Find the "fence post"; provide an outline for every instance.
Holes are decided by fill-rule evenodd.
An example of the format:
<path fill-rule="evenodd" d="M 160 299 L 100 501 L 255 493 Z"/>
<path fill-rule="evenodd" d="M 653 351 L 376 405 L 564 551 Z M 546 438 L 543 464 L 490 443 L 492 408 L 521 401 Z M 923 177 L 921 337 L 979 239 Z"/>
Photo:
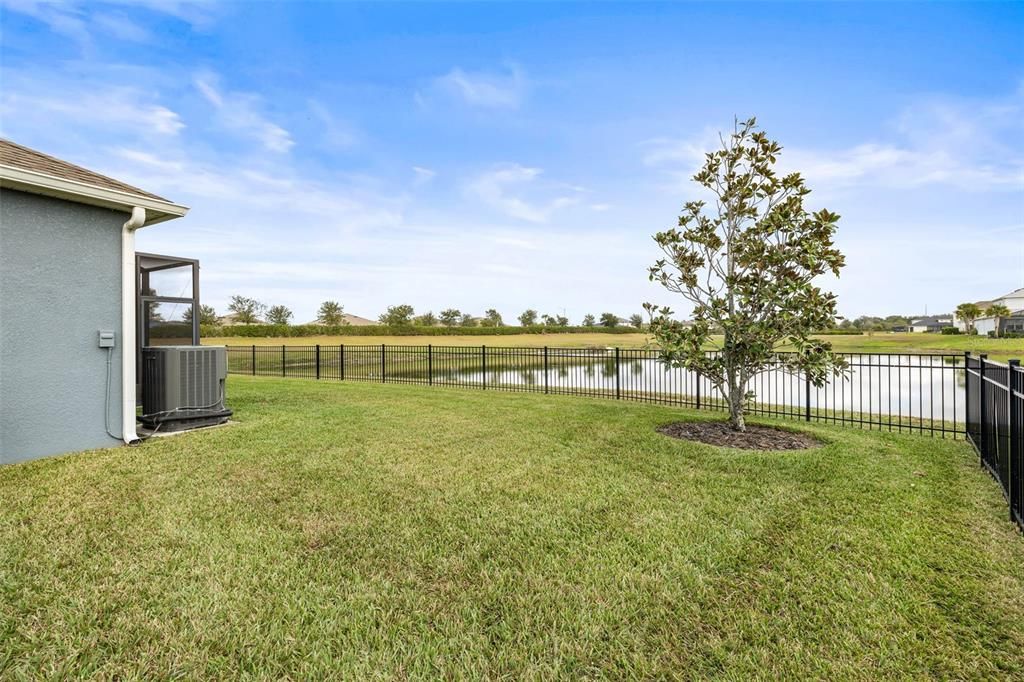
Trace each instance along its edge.
<path fill-rule="evenodd" d="M 811 384 L 809 376 L 805 371 L 805 421 L 811 421 Z"/>
<path fill-rule="evenodd" d="M 964 423 L 965 439 L 974 441 L 971 434 L 970 419 L 970 383 L 971 379 L 970 374 L 970 351 L 964 351 L 964 358 L 965 381 L 964 400 L 964 412 L 965 416 Z M 955 373 L 954 375 L 954 385 L 955 383 Z"/>
<path fill-rule="evenodd" d="M 428 344 L 428 385 L 433 385 L 432 368 L 432 344 Z"/>
<path fill-rule="evenodd" d="M 281 351 L 282 349 L 282 377 L 286 377 L 286 345 L 282 343 Z"/>
<path fill-rule="evenodd" d="M 345 348 L 344 344 L 340 344 L 340 349 L 339 353 L 340 355 L 339 360 L 340 380 L 345 380 Z"/>
<path fill-rule="evenodd" d="M 256 347 L 253 343 L 251 350 L 252 364 L 251 362 L 252 368 L 252 375 L 255 376 L 256 374 Z"/>
<path fill-rule="evenodd" d="M 1014 514 L 1015 508 L 1020 502 L 1018 493 L 1020 486 L 1017 480 L 1021 477 L 1021 472 L 1015 469 L 1015 455 L 1019 447 L 1019 442 L 1022 437 L 1022 426 L 1020 422 L 1020 415 L 1015 408 L 1015 376 L 1020 365 L 1020 359 L 1012 359 L 1007 361 L 1007 403 L 1009 426 L 1008 430 L 1009 436 L 1009 445 L 1007 454 L 1008 468 L 1008 479 L 1006 484 L 1009 495 L 1009 513 L 1011 523 L 1016 521 Z"/>
<path fill-rule="evenodd" d="M 699 371 L 694 372 L 696 384 L 696 409 L 701 409 L 701 390 L 702 376 Z"/>
<path fill-rule="evenodd" d="M 386 383 L 386 348 L 385 344 L 381 344 L 381 377 L 382 383 Z"/>
<path fill-rule="evenodd" d="M 621 399 L 620 378 L 620 348 L 616 346 L 615 351 L 615 370 L 616 372 L 615 381 L 616 399 Z"/>
<path fill-rule="evenodd" d="M 549 394 L 549 380 L 548 376 L 549 372 L 549 357 L 548 348 L 549 347 L 545 346 L 543 351 L 544 365 L 544 390 L 545 394 Z"/>
<path fill-rule="evenodd" d="M 482 344 L 481 349 L 482 371 L 482 389 L 486 389 L 487 376 L 486 363 L 486 346 Z"/>
<path fill-rule="evenodd" d="M 979 380 L 979 442 L 977 445 L 979 452 L 980 463 L 984 465 L 987 452 L 986 416 L 985 385 L 985 363 L 987 358 L 987 354 L 979 354 L 978 376 Z"/>
<path fill-rule="evenodd" d="M 320 359 L 321 355 L 320 350 L 320 345 L 316 343 L 316 352 L 315 356 L 316 366 L 316 378 L 318 381 L 321 377 Z"/>

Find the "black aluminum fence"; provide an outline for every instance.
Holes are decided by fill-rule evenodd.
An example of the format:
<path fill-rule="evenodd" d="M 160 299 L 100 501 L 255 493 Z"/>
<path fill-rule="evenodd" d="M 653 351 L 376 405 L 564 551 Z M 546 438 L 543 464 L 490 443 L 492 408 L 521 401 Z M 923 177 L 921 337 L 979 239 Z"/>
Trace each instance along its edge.
<path fill-rule="evenodd" d="M 253 346 L 228 346 L 229 372 L 236 374 L 470 387 L 485 390 L 519 391 L 599 397 L 677 405 L 701 409 L 726 410 L 726 405 L 707 379 L 689 371 L 664 367 L 657 351 L 647 349 L 454 346 L 354 345 L 326 346 Z M 752 397 L 748 405 L 749 413 L 857 426 L 869 429 L 921 433 L 957 438 L 964 434 L 965 412 L 963 354 L 847 354 L 851 372 L 816 388 L 803 376 L 775 366 L 748 382 Z"/>
<path fill-rule="evenodd" d="M 1024 423 L 1024 370 L 1016 359 L 1004 364 L 988 360 L 985 355 L 975 357 L 968 354 L 965 358 L 966 390 L 966 430 L 968 439 L 978 451 L 981 463 L 999 483 L 1009 503 L 1010 517 L 1024 531 L 1024 435 L 1021 430 Z"/>

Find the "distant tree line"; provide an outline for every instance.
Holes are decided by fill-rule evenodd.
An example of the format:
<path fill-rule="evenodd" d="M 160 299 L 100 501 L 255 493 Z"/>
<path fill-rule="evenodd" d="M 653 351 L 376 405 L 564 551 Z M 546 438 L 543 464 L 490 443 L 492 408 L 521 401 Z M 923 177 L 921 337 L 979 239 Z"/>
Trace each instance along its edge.
<path fill-rule="evenodd" d="M 886 317 L 872 316 L 861 316 L 854 319 L 843 319 L 834 327 L 839 330 L 848 330 L 865 332 L 878 331 L 890 331 L 898 327 L 909 327 L 913 320 L 920 319 L 921 315 L 891 315 Z M 969 334 L 974 332 L 974 324 L 977 319 L 984 317 L 1002 318 L 1011 314 L 1008 308 L 1001 304 L 993 304 L 983 307 L 973 303 L 962 303 L 955 310 L 956 317 L 963 322 Z"/>
<path fill-rule="evenodd" d="M 419 327 L 506 327 L 502 315 L 495 309 L 488 309 L 479 317 L 455 308 L 446 308 L 437 313 L 430 311 L 417 315 L 412 305 L 400 304 L 388 307 L 378 318 L 379 324 L 394 328 Z M 235 323 L 249 325 L 265 323 L 277 326 L 287 326 L 292 324 L 294 315 L 290 309 L 283 305 L 269 306 L 255 299 L 239 295 L 233 295 L 227 307 Z M 613 328 L 628 326 L 638 329 L 645 328 L 643 317 L 638 313 L 624 319 L 612 312 L 603 312 L 597 317 L 589 313 L 582 317 L 581 326 Z M 541 313 L 534 309 L 527 309 L 516 318 L 520 327 L 542 327 L 563 328 L 572 326 L 569 318 L 564 315 Z M 349 325 L 342 306 L 338 301 L 328 300 L 320 304 L 315 324 L 330 327 Z M 216 325 L 219 319 L 211 306 L 203 306 L 201 323 L 205 325 Z"/>
<path fill-rule="evenodd" d="M 417 315 L 413 307 L 407 303 L 388 307 L 378 319 L 380 324 L 392 327 L 429 327 L 440 326 L 448 328 L 463 327 L 502 327 L 506 326 L 502 316 L 496 309 L 487 309 L 481 318 L 454 308 L 443 309 L 436 315 L 431 311 Z M 570 319 L 566 315 L 542 314 L 534 309 L 527 309 L 515 318 L 521 327 L 571 327 Z M 582 326 L 591 327 L 598 325 L 611 328 L 624 324 L 640 329 L 645 326 L 641 314 L 634 314 L 625 320 L 614 313 L 606 312 L 600 315 L 599 322 L 592 313 L 582 317 Z"/>
<path fill-rule="evenodd" d="M 835 327 L 841 330 L 844 329 L 859 331 L 891 331 L 894 327 L 907 326 L 915 316 L 891 315 L 886 317 L 868 316 L 861 316 L 854 319 L 842 319 Z"/>

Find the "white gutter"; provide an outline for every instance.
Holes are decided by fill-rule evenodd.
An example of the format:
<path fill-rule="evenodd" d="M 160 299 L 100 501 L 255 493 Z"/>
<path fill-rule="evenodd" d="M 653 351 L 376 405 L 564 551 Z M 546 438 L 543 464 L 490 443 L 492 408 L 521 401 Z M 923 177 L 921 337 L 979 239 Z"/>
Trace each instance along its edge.
<path fill-rule="evenodd" d="M 0 164 L 0 187 L 57 197 L 71 201 L 121 210 L 131 210 L 135 207 L 144 208 L 148 213 L 148 225 L 183 216 L 189 211 L 188 207 L 164 200 L 143 196 L 129 192 L 101 187 L 7 165 Z"/>
<path fill-rule="evenodd" d="M 137 206 L 132 209 L 130 219 L 123 225 L 121 238 L 122 320 L 122 428 L 123 440 L 127 445 L 138 440 L 136 428 L 136 295 L 135 231 L 146 223 L 146 209 Z"/>

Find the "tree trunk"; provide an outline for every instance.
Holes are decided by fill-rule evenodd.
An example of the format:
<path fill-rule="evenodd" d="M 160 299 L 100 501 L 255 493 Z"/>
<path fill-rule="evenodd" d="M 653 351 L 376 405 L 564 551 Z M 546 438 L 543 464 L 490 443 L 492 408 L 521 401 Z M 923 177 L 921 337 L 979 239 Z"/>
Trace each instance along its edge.
<path fill-rule="evenodd" d="M 741 432 L 745 432 L 744 405 L 744 387 L 730 384 L 729 391 L 729 399 L 730 427 L 734 430 Z"/>

